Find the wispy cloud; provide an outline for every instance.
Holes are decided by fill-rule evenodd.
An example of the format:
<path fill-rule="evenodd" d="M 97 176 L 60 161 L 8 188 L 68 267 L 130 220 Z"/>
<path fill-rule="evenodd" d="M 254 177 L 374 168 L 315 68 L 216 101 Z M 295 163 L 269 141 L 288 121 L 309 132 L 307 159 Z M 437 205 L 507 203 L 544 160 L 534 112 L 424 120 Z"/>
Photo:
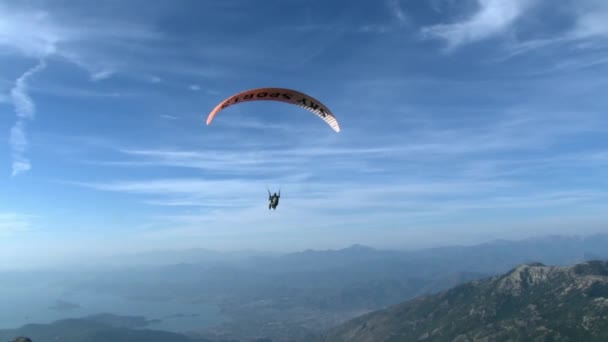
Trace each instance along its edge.
<path fill-rule="evenodd" d="M 154 83 L 155 84 L 160 83 L 162 82 L 162 78 L 152 75 L 148 75 L 150 76 L 145 77 L 150 83 Z"/>
<path fill-rule="evenodd" d="M 160 179 L 144 181 L 123 181 L 103 183 L 73 183 L 73 184 L 103 191 L 129 193 L 139 195 L 152 195 L 153 199 L 145 201 L 153 205 L 170 206 L 196 206 L 207 209 L 211 208 L 223 212 L 237 208 L 246 211 L 265 203 L 266 195 L 266 183 L 280 184 L 284 193 L 284 201 L 290 202 L 289 207 L 307 211 L 329 212 L 340 211 L 340 220 L 343 216 L 355 215 L 352 211 L 357 210 L 378 212 L 384 210 L 394 211 L 398 207 L 406 211 L 410 208 L 419 210 L 431 200 L 440 197 L 451 198 L 456 195 L 471 198 L 513 185 L 508 183 L 497 181 L 470 181 L 464 180 L 434 181 L 415 179 L 403 179 L 397 184 L 390 185 L 385 183 L 362 184 L 357 182 L 347 181 L 335 183 L 330 181 L 294 179 L 294 177 L 307 177 L 304 175 L 270 179 L 231 179 L 223 180 L 201 179 Z M 293 213 L 292 209 L 283 209 Z"/>
<path fill-rule="evenodd" d="M 161 117 L 161 118 L 169 120 L 176 120 L 180 117 L 178 117 L 174 115 L 163 114 L 159 116 Z"/>
<path fill-rule="evenodd" d="M 91 79 L 95 81 L 98 81 L 106 79 L 112 76 L 115 72 L 114 70 L 106 69 L 101 69 L 103 70 L 94 71 L 91 75 Z"/>
<path fill-rule="evenodd" d="M 11 146 L 12 162 L 12 175 L 15 176 L 31 169 L 31 164 L 24 154 L 28 144 L 26 129 L 26 121 L 32 120 L 36 111 L 36 107 L 28 92 L 28 80 L 35 74 L 45 68 L 49 61 L 55 59 L 63 59 L 83 68 L 89 72 L 91 80 L 98 81 L 108 78 L 116 72 L 116 64 L 109 58 L 104 58 L 102 51 L 93 52 L 95 49 L 89 41 L 123 43 L 132 39 L 138 39 L 149 38 L 155 35 L 148 31 L 126 26 L 106 26 L 107 23 L 99 23 L 89 22 L 90 25 L 72 20 L 61 21 L 56 18 L 48 11 L 40 9 L 35 10 L 15 4 L 10 5 L 3 3 L 0 7 L 0 45 L 6 52 L 40 60 L 37 66 L 25 72 L 16 82 L 10 93 L 10 98 L 14 106 L 17 117 L 17 121 L 11 129 L 9 141 Z M 76 95 L 78 91 L 70 92 L 70 96 Z M 55 92 L 60 88 L 53 87 Z"/>
<path fill-rule="evenodd" d="M 564 46 L 569 46 L 573 48 L 568 55 L 574 51 L 593 50 L 599 49 L 600 54 L 583 56 L 577 54 L 571 59 L 564 62 L 559 62 L 553 69 L 557 70 L 570 69 L 577 69 L 606 63 L 605 51 L 601 50 L 608 47 L 608 5 L 605 1 L 589 0 L 580 0 L 567 3 L 568 11 L 572 24 L 564 29 L 552 34 L 545 34 L 540 38 L 536 38 L 521 40 L 517 40 L 508 44 L 508 50 L 506 54 L 500 58 L 502 60 L 523 54 L 535 51 Z"/>
<path fill-rule="evenodd" d="M 425 193 L 439 194 L 440 189 L 459 196 L 473 195 L 488 189 L 509 191 L 505 186 L 520 183 L 520 175 L 541 174 L 548 169 L 558 170 L 556 165 L 566 169 L 583 165 L 593 166 L 601 162 L 601 154 L 596 153 L 583 161 L 581 155 L 537 159 L 537 153 L 547 151 L 566 137 L 595 132 L 604 132 L 606 126 L 589 115 L 585 121 L 569 113 L 532 117 L 529 111 L 515 111 L 508 119 L 477 127 L 465 126 L 461 128 L 424 130 L 412 137 L 417 143 L 405 143 L 397 139 L 381 144 L 371 141 L 371 145 L 353 145 L 348 141 L 330 146 L 308 142 L 309 146 L 282 147 L 262 152 L 236 146 L 230 149 L 207 151 L 167 149 L 118 149 L 128 160 L 107 164 L 119 166 L 164 167 L 202 169 L 210 179 L 169 180 L 96 184 L 93 188 L 105 191 L 115 191 L 156 196 L 147 203 L 177 206 L 213 205 L 217 208 L 232 202 L 222 194 L 240 193 L 242 197 L 258 197 L 259 188 L 267 184 L 285 184 L 292 189 L 303 189 L 302 185 L 281 180 L 286 174 L 297 174 L 306 169 L 306 191 L 299 192 L 293 197 L 310 198 L 314 201 L 336 196 L 342 198 L 335 203 L 352 203 L 352 199 L 361 198 L 360 206 L 369 206 L 370 201 L 389 208 L 400 202 L 395 199 L 408 195 L 419 196 Z M 510 153 L 516 151 L 530 151 L 529 159 L 517 158 L 496 159 L 496 152 Z M 367 172 L 376 172 L 382 175 L 380 181 L 361 177 Z M 448 183 L 437 183 L 436 178 L 449 179 Z M 401 184 L 387 188 L 386 183 Z M 173 194 L 165 198 L 157 198 L 163 194 Z M 225 181 L 215 181 L 212 177 L 219 177 Z M 425 177 L 410 177 L 422 173 Z M 351 192 L 343 189 L 356 189 Z M 444 165 L 448 161 L 453 165 Z M 485 180 L 494 179 L 493 183 Z M 396 192 L 398 196 L 390 196 Z"/>
<path fill-rule="evenodd" d="M 5 4 L 0 5 L 0 17 L 2 17 L 0 24 L 0 46 L 11 48 L 30 57 L 41 58 L 57 52 L 57 44 L 61 41 L 63 37 L 68 38 L 69 34 L 51 23 L 47 12 L 43 11 L 25 12 L 10 8 L 6 8 Z"/>
<path fill-rule="evenodd" d="M 27 140 L 25 128 L 26 121 L 34 119 L 36 109 L 35 104 L 27 92 L 27 83 L 28 79 L 41 70 L 45 68 L 46 64 L 42 60 L 38 65 L 28 71 L 18 78 L 14 86 L 11 91 L 11 96 L 17 116 L 17 121 L 11 130 L 9 142 L 11 146 L 13 162 L 12 163 L 12 175 L 15 176 L 26 171 L 30 170 L 31 166 L 30 162 L 24 155 L 27 145 Z"/>
<path fill-rule="evenodd" d="M 405 11 L 402 7 L 401 4 L 401 0 L 389 0 L 388 3 L 389 8 L 392 12 L 393 14 L 400 24 L 405 24 L 409 23 L 409 18 Z"/>
<path fill-rule="evenodd" d="M 146 230 L 141 232 L 141 238 L 180 240 L 187 238 L 208 239 L 217 243 L 228 241 L 243 244 L 243 236 L 261 234 L 295 234 L 299 237 L 309 234 L 319 234 L 323 231 L 338 232 L 345 229 L 361 238 L 368 236 L 365 232 L 371 229 L 382 229 L 382 236 L 393 233 L 389 227 L 404 229 L 424 226 L 427 233 L 441 228 L 459 227 L 465 222 L 470 222 L 472 226 L 481 226 L 486 216 L 488 222 L 495 223 L 497 217 L 505 226 L 516 227 L 520 222 L 514 218 L 534 210 L 540 211 L 535 217 L 553 217 L 558 210 L 561 215 L 577 214 L 578 208 L 595 206 L 600 213 L 607 197 L 604 192 L 591 189 L 554 191 L 532 190 L 523 185 L 513 183 L 465 180 L 431 180 L 418 178 L 391 183 L 386 181 L 372 184 L 363 184 L 356 182 L 343 182 L 335 184 L 312 180 L 284 182 L 282 203 L 278 211 L 269 213 L 266 207 L 266 195 L 263 182 L 246 180 L 160 179 L 149 181 L 118 182 L 81 185 L 104 191 L 121 192 L 142 196 L 146 204 L 172 209 L 144 218 Z M 509 193 L 509 189 L 518 189 L 513 193 Z"/>
<path fill-rule="evenodd" d="M 27 216 L 24 216 L 19 214 L 7 212 L 0 212 L 0 237 L 9 237 L 21 232 L 29 230 L 31 226 Z"/>
<path fill-rule="evenodd" d="M 509 1 L 495 0 L 477 0 L 478 10 L 466 20 L 450 24 L 440 24 L 423 28 L 422 33 L 425 37 L 434 38 L 440 38 L 446 41 L 450 49 L 466 44 L 490 38 L 505 32 L 522 16 L 529 7 L 533 0 L 513 0 Z"/>
<path fill-rule="evenodd" d="M 552 156 L 552 150 L 561 146 L 566 139 L 574 139 L 589 134 L 605 134 L 608 126 L 605 116 L 583 112 L 560 112 L 532 105 L 520 105 L 501 115 L 487 113 L 487 119 L 481 120 L 465 119 L 461 122 L 455 122 L 459 127 L 447 127 L 439 121 L 407 122 L 408 129 L 406 133 L 393 135 L 369 134 L 369 126 L 362 132 L 352 132 L 331 143 L 320 140 L 301 139 L 288 128 L 280 125 L 276 129 L 284 129 L 294 144 L 278 145 L 256 143 L 244 138 L 242 134 L 236 135 L 229 145 L 205 144 L 214 148 L 189 149 L 169 148 L 137 148 L 111 147 L 120 156 L 112 160 L 87 160 L 85 163 L 115 167 L 164 168 L 178 168 L 204 171 L 208 176 L 246 179 L 250 181 L 275 178 L 287 174 L 299 174 L 304 170 L 312 176 L 334 181 L 357 178 L 367 178 L 370 174 L 383 175 L 383 181 L 390 182 L 405 181 L 397 175 L 407 172 L 424 172 L 429 178 L 459 175 L 466 177 L 498 179 L 519 176 L 525 173 L 535 173 L 544 170 L 543 161 L 548 165 L 563 164 L 567 162 L 564 158 L 550 162 L 547 156 Z M 495 162 L 497 154 L 505 157 L 498 166 Z M 583 165 L 591 165 L 591 160 L 585 160 Z M 261 129 L 269 130 L 268 126 L 260 124 Z M 517 153 L 517 158 L 508 155 Z M 584 162 L 579 158 L 572 161 Z M 449 165 L 441 166 L 448 161 Z"/>
<path fill-rule="evenodd" d="M 583 0 L 581 1 L 577 1 L 574 11 L 577 15 L 575 26 L 569 35 L 570 35 L 574 38 L 583 39 L 596 37 L 608 39 L 608 4 L 606 1 L 598 0 Z"/>
<path fill-rule="evenodd" d="M 13 53 L 40 59 L 58 58 L 63 59 L 88 71 L 92 80 L 96 81 L 106 79 L 120 70 L 124 63 L 121 59 L 113 57 L 107 50 L 116 46 L 133 48 L 134 42 L 150 41 L 159 37 L 158 33 L 148 27 L 144 28 L 135 24 L 121 23 L 109 23 L 105 21 L 87 20 L 76 17 L 57 16 L 52 10 L 38 9 L 32 9 L 22 4 L 15 3 L 10 5 L 3 3 L 0 7 L 0 17 L 4 18 L 0 24 L 0 45 Z"/>
<path fill-rule="evenodd" d="M 492 38 L 503 37 L 501 55 L 494 60 L 503 61 L 518 55 L 551 48 L 569 47 L 568 53 L 562 53 L 555 65 L 548 65 L 549 69 L 542 72 L 553 72 L 591 67 L 606 64 L 605 52 L 601 49 L 596 56 L 581 56 L 578 51 L 608 48 L 608 3 L 600 0 L 588 0 L 566 1 L 557 7 L 549 0 L 515 0 L 511 1 L 489 0 L 476 0 L 478 6 L 475 12 L 468 18 L 453 23 L 432 25 L 422 28 L 421 32 L 424 38 L 444 40 L 447 44 L 447 49 L 452 50 L 468 44 Z M 552 17 L 561 17 L 565 15 L 569 17 L 566 26 L 551 27 Z M 532 29 L 527 27 L 534 19 L 546 23 Z M 557 9 L 566 9 L 558 13 Z"/>

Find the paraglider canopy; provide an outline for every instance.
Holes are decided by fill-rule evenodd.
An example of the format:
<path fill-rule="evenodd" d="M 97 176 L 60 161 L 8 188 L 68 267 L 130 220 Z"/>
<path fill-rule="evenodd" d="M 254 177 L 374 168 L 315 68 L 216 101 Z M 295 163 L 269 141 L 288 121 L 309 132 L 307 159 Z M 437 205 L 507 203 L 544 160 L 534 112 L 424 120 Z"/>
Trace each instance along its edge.
<path fill-rule="evenodd" d="M 340 132 L 340 127 L 338 122 L 333 114 L 326 106 L 316 99 L 311 96 L 295 90 L 283 88 L 255 88 L 238 93 L 220 102 L 209 114 L 206 122 L 208 126 L 217 114 L 224 109 L 232 105 L 244 102 L 253 101 L 277 101 L 296 105 L 308 110 L 316 115 L 326 122 L 335 132 Z"/>

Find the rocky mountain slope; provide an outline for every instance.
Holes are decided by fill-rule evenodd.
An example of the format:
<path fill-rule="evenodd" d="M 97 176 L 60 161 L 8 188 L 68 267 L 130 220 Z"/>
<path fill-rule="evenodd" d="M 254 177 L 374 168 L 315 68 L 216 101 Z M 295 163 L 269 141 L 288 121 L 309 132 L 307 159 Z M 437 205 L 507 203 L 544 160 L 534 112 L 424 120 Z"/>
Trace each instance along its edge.
<path fill-rule="evenodd" d="M 552 267 L 537 263 L 518 266 L 506 274 L 467 283 L 436 295 L 422 297 L 379 311 L 368 314 L 347 322 L 333 329 L 323 337 L 320 341 L 371 341 L 377 342 L 384 341 L 508 341 L 608 341 L 608 261 L 589 261 L 584 263 L 565 267 Z"/>

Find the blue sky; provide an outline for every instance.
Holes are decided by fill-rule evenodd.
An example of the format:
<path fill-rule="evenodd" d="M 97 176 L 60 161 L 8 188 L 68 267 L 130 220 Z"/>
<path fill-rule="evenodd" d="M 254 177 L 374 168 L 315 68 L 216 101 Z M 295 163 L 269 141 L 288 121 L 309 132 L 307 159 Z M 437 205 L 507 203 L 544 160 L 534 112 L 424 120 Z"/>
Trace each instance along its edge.
<path fill-rule="evenodd" d="M 512 0 L 489 0 L 241 1 L 108 1 L 96 5 L 77 1 L 33 1 L 3 2 L 0 6 L 0 128 L 5 146 L 0 153 L 0 257 L 10 263 L 19 264 L 139 250 L 202 247 L 222 250 L 251 249 L 286 251 L 308 248 L 339 248 L 354 243 L 393 248 L 413 248 L 550 234 L 582 234 L 607 231 L 608 112 L 608 3 L 602 0 Z M 219 101 L 240 90 L 268 86 L 299 89 L 321 100 L 334 112 L 343 130 L 337 134 L 315 116 L 296 106 L 267 102 L 241 104 L 222 111 L 210 126 L 204 125 L 207 114 Z M 283 199 L 276 213 L 266 210 L 266 187 L 282 188 Z M 22 249 L 37 251 L 23 257 Z"/>

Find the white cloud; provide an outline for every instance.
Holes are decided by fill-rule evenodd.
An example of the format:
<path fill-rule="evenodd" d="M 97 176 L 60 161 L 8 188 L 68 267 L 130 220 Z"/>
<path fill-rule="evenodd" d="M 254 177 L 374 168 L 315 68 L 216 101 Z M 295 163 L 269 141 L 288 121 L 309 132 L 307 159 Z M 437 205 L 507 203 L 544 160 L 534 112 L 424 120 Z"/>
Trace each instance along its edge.
<path fill-rule="evenodd" d="M 557 47 L 563 45 L 569 45 L 574 47 L 578 50 L 604 48 L 608 46 L 608 2 L 601 0 L 576 0 L 569 4 L 569 14 L 574 24 L 559 33 L 548 37 L 514 42 L 508 46 L 509 52 L 501 58 L 502 60 L 533 51 Z M 550 72 L 568 69 L 576 69 L 605 64 L 607 59 L 604 54 L 599 54 L 595 56 L 577 56 L 573 59 L 558 63 L 557 65 L 550 68 Z"/>
<path fill-rule="evenodd" d="M 449 24 L 440 24 L 423 28 L 422 32 L 425 37 L 440 38 L 447 42 L 449 48 L 454 48 L 459 46 L 493 37 L 506 31 L 523 15 L 533 1 L 531 0 L 477 0 L 479 7 L 478 11 L 466 20 L 460 22 Z"/>
<path fill-rule="evenodd" d="M 99 70 L 92 73 L 91 78 L 93 81 L 97 81 L 106 79 L 112 76 L 115 72 L 115 70 L 109 69 L 101 69 L 103 70 Z"/>
<path fill-rule="evenodd" d="M 566 11 L 571 20 L 572 24 L 550 32 L 537 31 L 532 34 L 534 38 L 520 39 L 517 26 L 518 20 L 527 16 L 548 22 L 547 18 L 555 14 L 552 10 L 556 8 L 550 0 L 515 0 L 510 1 L 494 0 L 477 0 L 478 10 L 469 17 L 463 20 L 448 24 L 441 24 L 425 27 L 421 30 L 423 37 L 441 39 L 445 41 L 449 50 L 471 43 L 503 35 L 510 38 L 504 41 L 508 49 L 498 60 L 504 60 L 525 53 L 541 49 L 546 49 L 566 44 L 570 44 L 579 50 L 583 49 L 604 48 L 608 45 L 608 2 L 601 0 L 574 0 L 565 2 L 558 7 L 567 10 L 557 14 L 563 16 Z M 580 63 L 578 55 L 575 60 L 565 61 L 568 69 L 588 67 L 607 63 L 605 57 L 601 56 L 589 57 Z M 532 11 L 533 7 L 543 1 L 546 5 L 543 11 Z M 561 64 L 550 69 L 551 71 L 564 68 Z M 526 32 L 526 27 L 521 27 L 522 32 Z"/>
<path fill-rule="evenodd" d="M 31 226 L 28 217 L 14 213 L 6 212 L 0 212 L 0 238 L 5 237 L 13 236 L 15 234 L 29 230 Z"/>
<path fill-rule="evenodd" d="M 11 129 L 9 141 L 12 151 L 13 164 L 12 165 L 12 175 L 14 176 L 32 169 L 29 160 L 25 158 L 24 153 L 27 147 L 27 142 L 25 130 L 25 124 L 27 120 L 33 120 L 36 109 L 33 101 L 28 94 L 27 89 L 27 81 L 31 76 L 45 68 L 46 64 L 42 60 L 38 65 L 24 73 L 22 76 L 18 78 L 14 86 L 11 90 L 11 96 L 17 117 L 17 121 Z"/>
<path fill-rule="evenodd" d="M 165 114 L 160 115 L 161 118 L 169 120 L 177 120 L 178 118 L 177 116 Z"/>
<path fill-rule="evenodd" d="M 405 24 L 409 22 L 409 20 L 408 16 L 401 6 L 400 0 L 389 0 L 388 5 L 390 9 L 395 17 L 401 24 Z"/>
<path fill-rule="evenodd" d="M 60 58 L 72 63 L 88 71 L 93 81 L 102 80 L 111 76 L 121 69 L 125 63 L 122 58 L 118 58 L 107 51 L 113 48 L 123 49 L 128 48 L 134 50 L 132 42 L 152 41 L 159 38 L 159 33 L 150 28 L 139 26 L 133 23 L 115 22 L 110 19 L 103 20 L 85 19 L 78 17 L 60 17 L 51 10 L 33 10 L 17 3 L 11 3 L 10 7 L 5 3 L 0 5 L 0 46 L 13 53 L 39 59 Z"/>
<path fill-rule="evenodd" d="M 0 38 L 0 46 L 11 48 L 29 57 L 42 58 L 57 52 L 57 44 L 64 39 L 69 39 L 69 33 L 54 25 L 51 21 L 48 13 L 44 11 L 24 12 L 12 8 L 8 9 L 4 5 L 0 5 Z"/>
<path fill-rule="evenodd" d="M 162 82 L 162 79 L 160 77 L 153 75 L 151 75 L 145 78 L 151 83 L 158 83 Z"/>
<path fill-rule="evenodd" d="M 189 89 L 193 91 L 198 91 L 202 88 L 200 86 L 196 84 L 193 84 L 189 86 Z"/>
<path fill-rule="evenodd" d="M 210 151 L 182 150 L 170 149 L 119 149 L 118 151 L 129 159 L 118 161 L 85 161 L 89 163 L 110 166 L 137 167 L 167 167 L 205 170 L 212 173 L 234 176 L 253 177 L 274 177 L 278 175 L 301 172 L 298 170 L 308 170 L 322 173 L 331 170 L 335 171 L 355 169 L 359 172 L 373 171 L 377 167 L 367 164 L 380 158 L 389 158 L 394 155 L 399 156 L 404 148 L 400 146 L 352 147 L 326 147 L 313 145 L 309 147 L 275 148 L 261 152 L 256 149 L 252 150 L 245 145 L 231 146 L 232 150 Z"/>
<path fill-rule="evenodd" d="M 12 165 L 12 175 L 15 176 L 21 173 L 28 172 L 31 168 L 31 164 L 29 160 L 22 157 L 16 156 L 15 155 Z"/>
<path fill-rule="evenodd" d="M 574 11 L 573 12 L 577 14 L 576 24 L 570 35 L 574 38 L 582 39 L 598 37 L 603 38 L 608 38 L 608 2 L 601 0 L 577 0 Z"/>
<path fill-rule="evenodd" d="M 46 63 L 44 61 L 40 61 L 38 65 L 31 69 L 27 71 L 21 76 L 17 79 L 15 85 L 11 90 L 11 95 L 15 110 L 18 117 L 24 119 L 32 119 L 35 113 L 35 105 L 27 93 L 27 79 L 36 73 L 40 71 L 46 67 Z"/>

